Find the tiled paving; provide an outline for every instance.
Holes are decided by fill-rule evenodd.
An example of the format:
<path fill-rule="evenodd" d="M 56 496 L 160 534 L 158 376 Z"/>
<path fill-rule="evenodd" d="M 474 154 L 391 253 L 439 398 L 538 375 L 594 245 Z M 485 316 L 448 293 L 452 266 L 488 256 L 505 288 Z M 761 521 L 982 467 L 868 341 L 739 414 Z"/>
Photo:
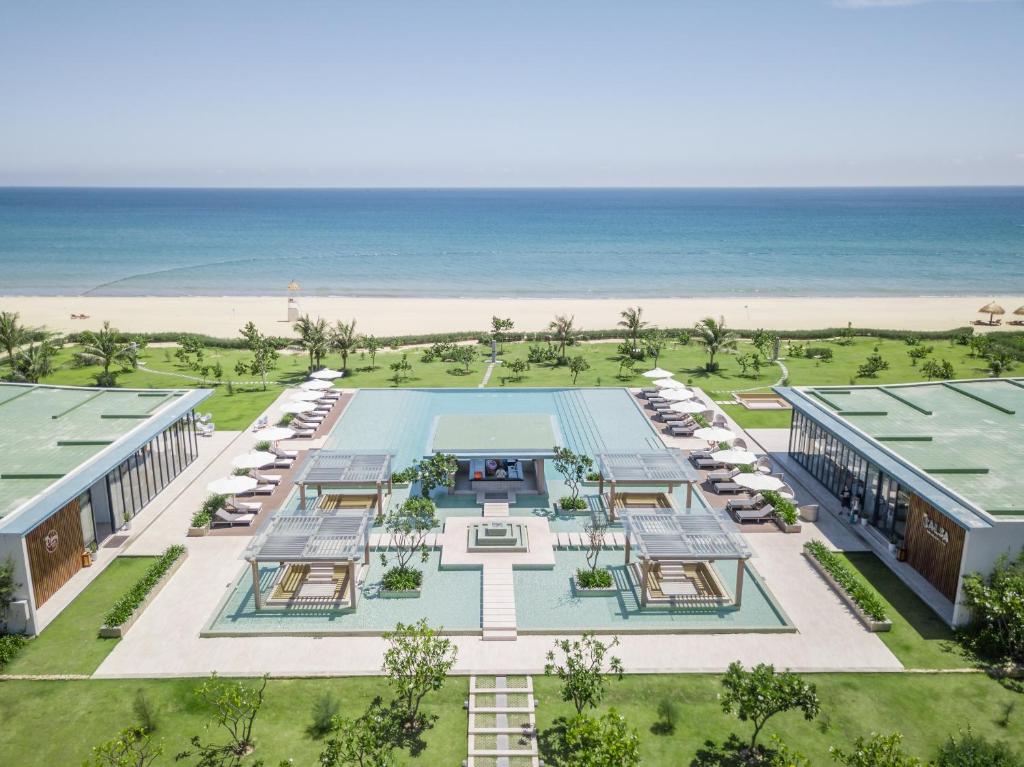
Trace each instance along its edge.
<path fill-rule="evenodd" d="M 532 678 L 528 676 L 499 675 L 495 676 L 471 676 L 468 706 L 468 767 L 539 767 L 536 720 Z"/>

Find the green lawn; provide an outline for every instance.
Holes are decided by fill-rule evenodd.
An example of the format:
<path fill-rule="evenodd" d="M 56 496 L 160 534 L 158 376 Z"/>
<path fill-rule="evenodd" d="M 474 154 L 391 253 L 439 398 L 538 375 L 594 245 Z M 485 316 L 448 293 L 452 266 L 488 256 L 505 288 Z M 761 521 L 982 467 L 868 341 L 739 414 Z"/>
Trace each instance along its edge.
<path fill-rule="evenodd" d="M 842 555 L 864 580 L 869 583 L 882 598 L 893 626 L 891 631 L 877 634 L 906 667 L 916 669 L 966 668 L 973 665 L 955 642 L 952 630 L 876 556 L 869 552 L 849 552 Z"/>
<path fill-rule="evenodd" d="M 154 561 L 156 557 L 130 557 L 122 556 L 115 559 L 54 621 L 49 624 L 39 636 L 31 640 L 15 660 L 4 669 L 5 674 L 92 674 L 119 640 L 98 638 L 103 616 L 112 605 L 146 570 Z"/>
<path fill-rule="evenodd" d="M 810 724 L 796 714 L 781 714 L 769 723 L 765 736 L 776 732 L 818 765 L 832 764 L 826 753 L 830 745 L 845 744 L 872 731 L 902 730 L 908 750 L 928 758 L 947 735 L 970 725 L 978 734 L 1020 743 L 1024 737 L 1024 712 L 1011 711 L 1006 727 L 998 724 L 1021 697 L 980 674 L 831 674 L 807 675 L 817 686 L 823 714 Z M 0 750 L 6 762 L 19 767 L 80 763 L 92 745 L 133 723 L 132 700 L 142 689 L 159 711 L 157 736 L 165 740 L 167 754 L 156 765 L 173 765 L 173 753 L 185 747 L 189 735 L 202 732 L 203 719 L 192 693 L 199 680 L 172 679 L 164 680 L 103 680 L 72 682 L 0 682 Z M 706 738 L 723 739 L 730 732 L 747 733 L 750 726 L 722 713 L 717 697 L 721 685 L 716 675 L 636 675 L 612 683 L 606 704 L 615 706 L 639 730 L 644 766 L 675 767 L 686 765 Z M 341 701 L 345 715 L 359 713 L 375 694 L 389 695 L 385 681 L 377 677 L 270 681 L 264 709 L 254 729 L 258 748 L 251 759 L 262 758 L 269 766 L 291 757 L 296 765 L 313 765 L 322 746 L 305 733 L 314 701 L 327 692 Z M 426 710 L 441 717 L 425 738 L 426 747 L 416 759 L 404 752 L 398 764 L 458 765 L 466 756 L 466 715 L 461 705 L 468 691 L 466 678 L 452 678 L 441 692 L 427 699 Z M 552 679 L 533 677 L 539 698 L 538 723 L 542 729 L 570 709 L 559 700 L 558 683 Z M 656 736 L 651 730 L 659 701 L 672 700 L 680 711 L 675 733 Z"/>
<path fill-rule="evenodd" d="M 803 358 L 785 358 L 791 385 L 912 382 L 920 379 L 918 368 L 911 365 L 904 341 L 857 338 L 848 346 L 818 341 L 812 345 L 830 348 L 835 358 L 829 363 Z M 271 383 L 265 392 L 260 385 L 233 384 L 230 392 L 225 382 L 241 378 L 234 371 L 235 363 L 250 356 L 243 350 L 207 348 L 205 364 L 220 363 L 224 373 L 223 381 L 200 409 L 211 412 L 219 429 L 243 430 L 280 394 L 282 385 L 293 385 L 304 380 L 309 359 L 305 354 L 282 353 L 269 378 Z M 480 344 L 477 357 L 467 372 L 462 366 L 439 361 L 422 363 L 422 349 L 379 352 L 373 365 L 363 352 L 349 356 L 348 374 L 337 383 L 351 388 L 396 387 L 390 365 L 406 354 L 413 371 L 399 384 L 403 387 L 476 387 L 482 380 L 489 356 L 489 348 Z M 758 374 L 743 375 L 734 355 L 720 355 L 720 370 L 708 374 L 703 368 L 706 358 L 702 348 L 692 344 L 667 347 L 658 364 L 676 373 L 680 380 L 705 389 L 714 400 L 728 400 L 734 390 L 766 390 L 782 378 L 782 369 L 774 364 L 765 365 Z M 616 341 L 577 344 L 568 348 L 569 356 L 583 355 L 591 366 L 577 377 L 578 386 L 640 386 L 650 382 L 639 373 L 654 364 L 652 360 L 637 362 L 637 373 L 621 376 Z M 173 374 L 196 375 L 178 362 L 170 347 L 146 348 L 139 357 L 147 369 L 128 371 L 119 376 L 120 386 L 139 388 L 183 387 L 203 385 Z M 561 387 L 574 385 L 569 367 L 535 363 L 519 380 L 512 380 L 503 366 L 496 367 L 489 386 Z M 73 364 L 74 346 L 62 349 L 55 360 L 57 370 L 43 382 L 70 385 L 93 385 L 98 366 L 79 367 Z M 958 377 L 976 377 L 988 375 L 980 360 L 969 356 L 969 348 L 941 341 L 932 343 L 934 358 L 950 360 Z M 728 410 L 741 426 L 753 428 L 787 428 L 788 412 L 749 411 L 737 406 Z M 856 369 L 876 349 L 891 366 L 873 379 L 855 379 Z M 501 357 L 505 364 L 516 358 L 527 359 L 528 345 L 524 343 L 506 344 Z M 323 363 L 340 368 L 340 356 L 332 353 Z M 753 350 L 748 342 L 739 343 L 739 355 Z"/>
<path fill-rule="evenodd" d="M 0 681 L 0 763 L 14 767 L 81 764 L 93 745 L 113 737 L 121 729 L 135 723 L 132 704 L 141 689 L 158 710 L 157 737 L 165 741 L 165 753 L 155 765 L 174 765 L 174 754 L 186 748 L 191 735 L 220 739 L 217 730 L 204 731 L 205 717 L 192 692 L 201 679 L 168 679 L 164 680 L 111 680 L 30 682 Z M 334 679 L 272 680 L 268 687 L 265 704 L 253 730 L 258 748 L 246 764 L 262 758 L 268 767 L 290 758 L 297 767 L 313 767 L 324 745 L 306 734 L 315 700 L 328 693 L 340 701 L 342 715 L 358 716 L 377 694 L 389 700 L 390 692 L 384 679 L 377 677 L 356 677 Z M 402 763 L 433 765 L 458 765 L 466 756 L 467 716 L 461 706 L 469 691 L 467 678 L 451 678 L 442 690 L 428 697 L 422 710 L 439 716 L 436 726 L 424 735 L 425 749 L 414 759 L 405 751 Z"/>
<path fill-rule="evenodd" d="M 786 713 L 771 719 L 763 735 L 779 734 L 787 744 L 805 754 L 816 767 L 833 764 L 827 753 L 830 745 L 849 745 L 855 737 L 876 732 L 902 731 L 908 751 L 930 759 L 947 736 L 970 725 L 975 733 L 1020 744 L 1024 738 L 1024 712 L 1020 711 L 1021 695 L 1006 689 L 982 674 L 826 674 L 806 675 L 816 685 L 823 709 L 816 722 L 805 722 L 800 714 Z M 749 737 L 751 726 L 723 713 L 717 696 L 721 688 L 717 675 L 641 675 L 627 677 L 621 682 L 612 682 L 604 706 L 615 706 L 639 732 L 642 760 L 644 767 L 684 767 L 707 738 L 722 741 L 730 732 Z M 543 704 L 538 708 L 538 727 L 547 728 L 556 717 L 570 713 L 570 707 L 560 700 L 558 680 L 534 676 L 535 688 Z M 673 735 L 655 735 L 651 730 L 657 719 L 657 705 L 664 700 L 676 703 L 679 721 Z M 1017 707 L 1005 728 L 997 724 L 1011 706 Z"/>

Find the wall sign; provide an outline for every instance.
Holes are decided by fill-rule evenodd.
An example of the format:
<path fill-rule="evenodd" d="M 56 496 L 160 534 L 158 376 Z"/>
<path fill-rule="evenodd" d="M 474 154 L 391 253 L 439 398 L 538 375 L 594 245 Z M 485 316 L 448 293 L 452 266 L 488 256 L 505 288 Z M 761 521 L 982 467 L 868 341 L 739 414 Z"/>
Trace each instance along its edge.
<path fill-rule="evenodd" d="M 55 529 L 51 529 L 46 533 L 44 540 L 44 544 L 46 552 L 52 554 L 57 550 L 59 543 L 59 535 Z"/>
<path fill-rule="evenodd" d="M 949 543 L 950 536 L 948 531 L 926 514 L 922 514 L 922 526 L 927 533 L 938 540 L 945 545 Z"/>

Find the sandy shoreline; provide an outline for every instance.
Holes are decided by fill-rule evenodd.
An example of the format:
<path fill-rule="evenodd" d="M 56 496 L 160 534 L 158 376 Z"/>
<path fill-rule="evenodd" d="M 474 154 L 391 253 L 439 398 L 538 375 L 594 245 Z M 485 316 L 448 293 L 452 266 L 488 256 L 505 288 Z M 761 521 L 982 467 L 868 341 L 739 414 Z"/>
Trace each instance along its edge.
<path fill-rule="evenodd" d="M 541 331 L 556 314 L 574 314 L 577 324 L 588 330 L 615 327 L 622 309 L 630 305 L 642 305 L 647 321 L 665 327 L 688 327 L 706 315 L 723 315 L 732 327 L 800 330 L 844 326 L 849 322 L 859 327 L 916 330 L 943 330 L 965 325 L 978 318 L 977 309 L 992 300 L 992 296 L 922 297 L 681 298 L 611 299 L 502 299 L 298 297 L 301 311 L 330 320 L 357 318 L 359 332 L 381 336 L 487 329 L 493 314 L 514 319 L 517 331 Z M 142 332 L 169 331 L 193 332 L 222 337 L 235 336 L 241 326 L 251 319 L 265 332 L 280 335 L 290 334 L 285 298 L 240 296 L 212 297 L 47 297 L 0 297 L 0 310 L 19 312 L 24 323 L 60 331 L 95 329 L 106 319 L 123 331 Z M 999 296 L 995 298 L 1009 313 L 1024 304 L 1024 296 Z M 71 320 L 70 314 L 89 314 L 88 320 Z"/>

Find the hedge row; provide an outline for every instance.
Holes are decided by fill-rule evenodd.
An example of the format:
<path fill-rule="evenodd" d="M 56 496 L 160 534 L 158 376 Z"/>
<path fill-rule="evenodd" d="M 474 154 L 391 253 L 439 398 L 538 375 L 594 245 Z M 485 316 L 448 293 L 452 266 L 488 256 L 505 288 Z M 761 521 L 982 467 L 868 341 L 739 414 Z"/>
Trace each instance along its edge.
<path fill-rule="evenodd" d="M 459 332 L 379 337 L 384 346 L 404 346 L 445 342 L 477 341 L 482 344 L 490 344 L 490 334 L 485 331 L 465 331 Z M 854 335 L 900 340 L 912 336 L 925 340 L 946 340 L 974 332 L 970 326 L 940 331 L 915 332 L 885 329 L 852 328 Z M 242 338 L 221 338 L 199 334 L 187 334 L 179 332 L 155 332 L 130 334 L 149 343 L 177 342 L 183 335 L 192 335 L 198 338 L 203 345 L 211 348 L 246 349 L 246 341 Z M 792 330 L 772 331 L 782 339 L 793 340 L 816 340 L 836 338 L 843 332 L 850 332 L 844 328 L 827 328 L 815 330 Z M 620 340 L 624 338 L 623 329 L 581 330 L 575 336 L 582 340 Z M 531 332 L 512 332 L 505 335 L 508 342 L 534 341 L 543 340 L 550 335 L 543 331 Z M 297 337 L 274 336 L 269 339 L 276 348 L 281 349 L 296 343 Z M 670 337 L 688 333 L 691 328 L 663 328 Z M 71 333 L 64 337 L 68 343 L 81 343 L 83 333 Z M 740 337 L 749 338 L 756 331 L 749 329 L 733 329 Z M 1024 349 L 1024 341 L 1017 339 L 1017 346 Z M 1015 342 L 1007 340 L 1008 345 Z"/>
<path fill-rule="evenodd" d="M 886 620 L 885 608 L 879 597 L 869 586 L 865 585 L 855 573 L 833 552 L 828 549 L 822 542 L 814 540 L 805 543 L 804 548 L 809 555 L 814 557 L 857 605 L 870 617 L 876 621 L 882 621 Z"/>
<path fill-rule="evenodd" d="M 125 595 L 120 598 L 104 616 L 104 626 L 112 628 L 120 626 L 130 619 L 135 610 L 142 604 L 152 590 L 175 562 L 185 551 L 185 547 L 181 545 L 171 545 L 161 556 L 128 591 Z"/>

